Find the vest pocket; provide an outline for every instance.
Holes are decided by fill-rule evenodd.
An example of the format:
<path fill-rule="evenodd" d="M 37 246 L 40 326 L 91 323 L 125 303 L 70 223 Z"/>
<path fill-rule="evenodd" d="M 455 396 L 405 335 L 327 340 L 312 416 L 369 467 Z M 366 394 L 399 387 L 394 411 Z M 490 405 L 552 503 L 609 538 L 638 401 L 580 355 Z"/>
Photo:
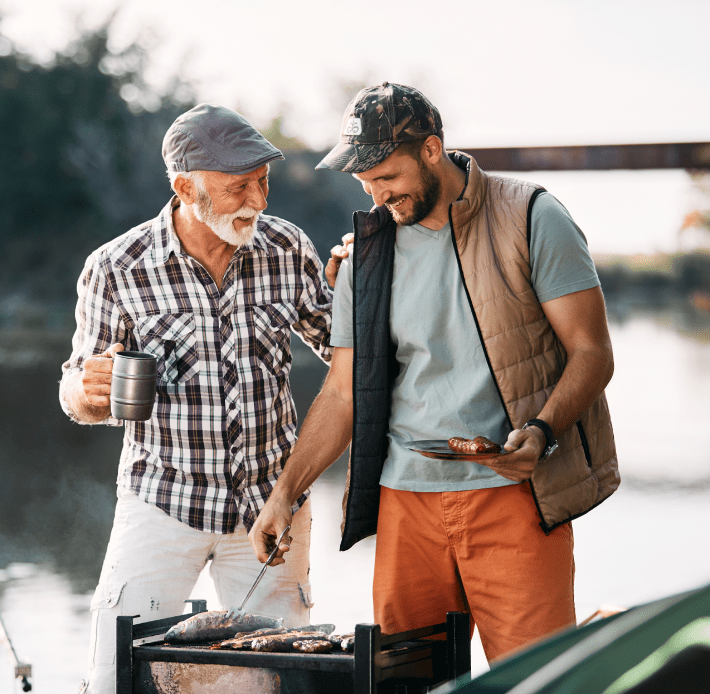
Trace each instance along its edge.
<path fill-rule="evenodd" d="M 585 458 L 589 467 L 591 467 L 592 463 L 590 451 L 589 446 L 584 428 L 581 421 L 577 421 L 576 424 L 580 439 L 584 452 Z"/>

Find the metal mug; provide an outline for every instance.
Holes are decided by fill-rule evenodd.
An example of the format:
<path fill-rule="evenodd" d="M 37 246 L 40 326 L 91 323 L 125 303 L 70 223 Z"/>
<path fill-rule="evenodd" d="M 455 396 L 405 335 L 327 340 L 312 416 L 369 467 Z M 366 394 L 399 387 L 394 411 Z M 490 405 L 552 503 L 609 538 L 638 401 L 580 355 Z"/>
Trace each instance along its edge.
<path fill-rule="evenodd" d="M 121 351 L 114 354 L 110 398 L 111 412 L 112 416 L 118 419 L 134 421 L 144 421 L 150 419 L 155 400 L 157 381 L 157 364 L 156 357 L 150 353 L 134 351 Z"/>

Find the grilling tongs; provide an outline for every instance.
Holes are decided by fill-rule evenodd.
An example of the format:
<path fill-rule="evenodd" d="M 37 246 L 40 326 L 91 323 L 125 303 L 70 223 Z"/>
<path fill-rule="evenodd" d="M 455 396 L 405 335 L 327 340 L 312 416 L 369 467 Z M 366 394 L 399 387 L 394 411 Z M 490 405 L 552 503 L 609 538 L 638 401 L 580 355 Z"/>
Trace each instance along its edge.
<path fill-rule="evenodd" d="M 244 607 L 264 575 L 268 567 L 276 556 L 280 545 L 282 541 L 289 531 L 291 526 L 287 525 L 278 538 L 274 547 L 252 586 L 239 606 L 231 609 L 227 618 L 236 617 L 240 622 L 244 615 Z M 289 543 L 293 539 L 289 536 Z"/>

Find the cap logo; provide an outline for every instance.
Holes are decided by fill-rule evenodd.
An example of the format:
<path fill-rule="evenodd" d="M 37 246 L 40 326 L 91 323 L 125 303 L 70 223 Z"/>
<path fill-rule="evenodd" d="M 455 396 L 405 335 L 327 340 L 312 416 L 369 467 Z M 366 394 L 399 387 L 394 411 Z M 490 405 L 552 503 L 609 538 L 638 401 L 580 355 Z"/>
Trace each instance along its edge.
<path fill-rule="evenodd" d="M 362 126 L 361 119 L 357 117 L 350 117 L 347 121 L 344 131 L 344 135 L 351 136 L 356 136 L 362 134 Z"/>

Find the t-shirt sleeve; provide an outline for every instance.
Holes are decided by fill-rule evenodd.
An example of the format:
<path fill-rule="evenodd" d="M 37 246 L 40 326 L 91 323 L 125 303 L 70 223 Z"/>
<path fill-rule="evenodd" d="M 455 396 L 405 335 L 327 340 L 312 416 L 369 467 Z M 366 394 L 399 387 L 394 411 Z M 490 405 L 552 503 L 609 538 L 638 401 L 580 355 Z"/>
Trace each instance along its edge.
<path fill-rule="evenodd" d="M 338 272 L 334 289 L 331 334 L 331 345 L 335 347 L 345 347 L 350 348 L 354 347 L 353 338 L 353 269 L 350 256 L 342 261 Z"/>
<path fill-rule="evenodd" d="M 597 286 L 600 282 L 583 233 L 564 206 L 551 194 L 543 192 L 534 200 L 531 216 L 530 260 L 533 286 L 541 303 L 572 293 Z"/>

